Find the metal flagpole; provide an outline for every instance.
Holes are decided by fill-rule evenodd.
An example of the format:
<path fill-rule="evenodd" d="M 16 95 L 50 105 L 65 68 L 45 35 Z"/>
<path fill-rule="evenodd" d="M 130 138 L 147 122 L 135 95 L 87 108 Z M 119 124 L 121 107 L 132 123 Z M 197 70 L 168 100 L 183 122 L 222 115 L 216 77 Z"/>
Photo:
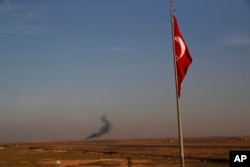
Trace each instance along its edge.
<path fill-rule="evenodd" d="M 173 18 L 174 13 L 173 4 L 172 0 L 170 0 L 170 11 L 171 21 L 172 39 L 173 50 L 174 64 L 175 78 L 176 96 L 177 109 L 178 123 L 179 140 L 180 158 L 181 167 L 185 167 L 184 158 L 184 148 L 183 143 L 182 126 L 181 116 L 180 107 L 180 99 L 178 93 L 178 81 L 177 66 L 176 59 L 175 46 L 174 41 L 175 43 L 174 36 Z"/>

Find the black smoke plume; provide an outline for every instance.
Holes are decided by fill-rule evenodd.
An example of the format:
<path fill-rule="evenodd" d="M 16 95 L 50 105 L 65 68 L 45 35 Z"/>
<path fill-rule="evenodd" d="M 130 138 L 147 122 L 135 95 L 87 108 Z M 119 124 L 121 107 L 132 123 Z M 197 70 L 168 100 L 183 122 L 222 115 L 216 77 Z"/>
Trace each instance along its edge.
<path fill-rule="evenodd" d="M 112 127 L 111 123 L 106 117 L 106 115 L 103 115 L 100 119 L 104 125 L 102 126 L 98 132 L 92 134 L 86 138 L 84 139 L 86 140 L 94 138 L 97 138 L 102 136 L 107 133 L 109 133 Z"/>

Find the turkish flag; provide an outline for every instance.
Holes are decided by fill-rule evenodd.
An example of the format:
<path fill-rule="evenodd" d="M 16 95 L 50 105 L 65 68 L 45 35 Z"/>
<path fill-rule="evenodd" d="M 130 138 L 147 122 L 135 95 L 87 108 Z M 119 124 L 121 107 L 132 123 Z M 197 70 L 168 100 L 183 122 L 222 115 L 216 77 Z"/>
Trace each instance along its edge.
<path fill-rule="evenodd" d="M 180 97 L 181 88 L 181 84 L 188 70 L 188 69 L 192 62 L 192 58 L 189 51 L 186 43 L 180 31 L 176 17 L 174 15 L 174 41 L 176 61 L 177 72 L 178 84 L 177 83 L 178 96 Z"/>

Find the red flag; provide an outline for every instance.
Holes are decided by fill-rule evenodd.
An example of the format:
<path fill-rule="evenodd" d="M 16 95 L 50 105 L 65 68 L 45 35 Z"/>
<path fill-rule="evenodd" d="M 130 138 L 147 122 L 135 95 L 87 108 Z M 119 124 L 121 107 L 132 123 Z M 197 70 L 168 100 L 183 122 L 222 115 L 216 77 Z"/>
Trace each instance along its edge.
<path fill-rule="evenodd" d="M 186 43 L 180 31 L 176 17 L 174 15 L 174 42 L 176 58 L 177 73 L 178 83 L 177 85 L 178 95 L 180 97 L 181 88 L 181 84 L 186 74 L 188 69 L 192 62 L 192 58 L 189 51 Z"/>

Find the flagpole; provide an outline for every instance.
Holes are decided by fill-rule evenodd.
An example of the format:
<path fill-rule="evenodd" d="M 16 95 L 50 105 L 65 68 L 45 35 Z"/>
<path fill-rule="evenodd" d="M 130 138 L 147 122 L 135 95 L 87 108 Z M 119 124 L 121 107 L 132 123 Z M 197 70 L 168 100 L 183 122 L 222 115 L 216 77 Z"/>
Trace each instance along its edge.
<path fill-rule="evenodd" d="M 173 53 L 174 63 L 175 79 L 176 97 L 177 111 L 178 121 L 178 125 L 179 141 L 180 157 L 180 161 L 181 167 L 185 167 L 184 158 L 184 148 L 183 143 L 182 126 L 181 116 L 180 105 L 180 98 L 178 92 L 178 84 L 177 67 L 176 58 L 175 47 L 174 42 L 175 44 L 174 35 L 173 18 L 174 13 L 173 4 L 172 0 L 170 0 L 170 9 L 171 23 L 172 37 Z"/>

